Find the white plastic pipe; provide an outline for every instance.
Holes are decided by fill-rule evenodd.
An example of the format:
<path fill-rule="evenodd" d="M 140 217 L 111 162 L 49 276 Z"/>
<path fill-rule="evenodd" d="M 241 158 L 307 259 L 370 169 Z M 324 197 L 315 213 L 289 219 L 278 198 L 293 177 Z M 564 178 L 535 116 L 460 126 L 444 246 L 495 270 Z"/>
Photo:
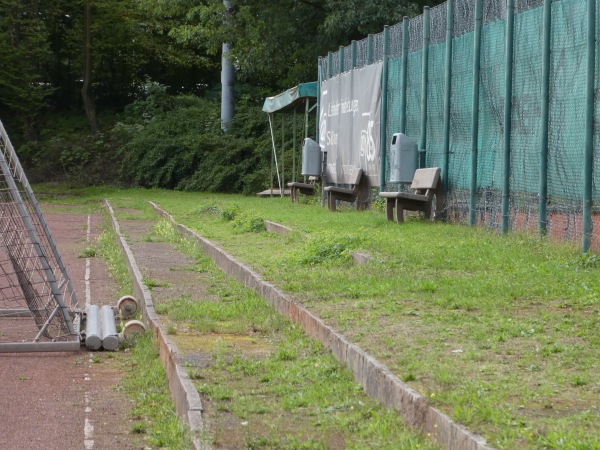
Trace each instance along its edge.
<path fill-rule="evenodd" d="M 105 350 L 112 351 L 116 350 L 119 345 L 116 327 L 114 312 L 111 306 L 105 305 L 100 308 L 101 335 L 102 339 L 102 346 Z"/>
<path fill-rule="evenodd" d="M 100 335 L 101 331 L 101 326 L 99 318 L 99 307 L 96 305 L 90 305 L 86 310 L 86 333 L 85 344 L 88 349 L 93 350 L 97 350 L 101 348 L 102 343 L 102 339 Z"/>

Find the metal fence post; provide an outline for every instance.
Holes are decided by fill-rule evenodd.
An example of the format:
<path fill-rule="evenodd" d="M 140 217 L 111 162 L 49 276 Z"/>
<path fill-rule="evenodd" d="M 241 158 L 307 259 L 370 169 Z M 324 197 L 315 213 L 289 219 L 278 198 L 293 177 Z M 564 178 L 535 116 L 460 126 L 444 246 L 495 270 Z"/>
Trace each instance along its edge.
<path fill-rule="evenodd" d="M 586 110 L 585 125 L 586 129 L 584 159 L 584 177 L 583 210 L 582 251 L 585 253 L 590 249 L 592 236 L 592 194 L 593 172 L 593 150 L 594 128 L 594 96 L 595 74 L 595 61 L 596 45 L 595 40 L 596 0 L 588 0 L 587 17 L 587 69 L 586 92 Z"/>
<path fill-rule="evenodd" d="M 476 0 L 475 9 L 474 49 L 473 58 L 472 111 L 471 136 L 471 173 L 470 196 L 470 205 L 469 222 L 471 226 L 476 225 L 476 201 L 477 183 L 478 161 L 479 118 L 480 77 L 481 45 L 482 11 L 482 0 Z"/>
<path fill-rule="evenodd" d="M 344 48 L 345 47 L 341 46 L 339 48 L 339 74 L 341 74 L 344 72 L 345 68 L 344 52 Z"/>
<path fill-rule="evenodd" d="M 502 202 L 502 234 L 506 234 L 509 227 L 510 178 L 511 135 L 512 101 L 513 47 L 514 17 L 514 0 L 507 0 L 507 7 L 506 32 L 506 50 L 505 54 L 506 58 L 505 83 L 504 116 L 503 162 L 503 179 Z"/>
<path fill-rule="evenodd" d="M 551 14 L 552 0 L 544 0 L 543 21 L 542 73 L 541 116 L 540 174 L 539 203 L 539 231 L 541 235 L 545 235 L 547 231 L 547 212 L 548 162 L 549 101 L 550 83 L 550 57 L 551 35 Z"/>
<path fill-rule="evenodd" d="M 384 26 L 383 39 L 383 59 L 382 78 L 381 82 L 382 86 L 382 92 L 380 122 L 380 192 L 385 190 L 386 175 L 385 171 L 387 162 L 386 146 L 387 136 L 387 115 L 388 103 L 387 99 L 388 89 L 388 70 L 389 48 L 389 26 Z"/>
<path fill-rule="evenodd" d="M 401 71 L 401 86 L 400 119 L 400 127 L 399 131 L 405 135 L 406 131 L 407 86 L 407 76 L 409 40 L 409 17 L 403 17 L 402 36 L 402 48 Z"/>
<path fill-rule="evenodd" d="M 450 187 L 449 176 L 450 133 L 451 88 L 453 37 L 454 0 L 447 0 L 447 18 L 446 41 L 445 81 L 444 115 L 443 136 L 443 147 L 444 151 L 442 173 L 442 181 L 446 195 L 446 203 L 448 199 L 448 192 Z"/>
<path fill-rule="evenodd" d="M 426 5 L 423 10 L 423 38 L 422 57 L 421 90 L 421 121 L 419 145 L 419 167 L 421 168 L 425 167 L 426 163 L 427 128 L 427 115 L 428 85 L 428 68 L 430 29 L 430 8 Z"/>

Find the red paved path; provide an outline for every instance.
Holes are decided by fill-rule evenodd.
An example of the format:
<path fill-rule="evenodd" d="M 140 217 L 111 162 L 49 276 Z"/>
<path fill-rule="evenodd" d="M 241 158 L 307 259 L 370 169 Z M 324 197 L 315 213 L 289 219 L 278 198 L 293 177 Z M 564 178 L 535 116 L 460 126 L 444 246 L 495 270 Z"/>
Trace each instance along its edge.
<path fill-rule="evenodd" d="M 73 353 L 20 354 L 0 354 L 0 450 L 60 450 L 99 449 L 104 450 L 146 448 L 137 436 L 129 435 L 130 427 L 128 413 L 130 405 L 127 395 L 116 388 L 122 376 L 118 362 L 99 351 L 100 363 L 92 362 L 92 353 L 84 349 Z M 86 246 L 88 215 L 61 212 L 59 208 L 44 208 L 44 214 L 75 288 L 81 306 L 85 307 L 86 297 L 85 282 L 86 260 L 78 257 Z M 116 287 L 99 258 L 90 258 L 90 298 L 92 305 L 117 304 Z M 92 242 L 101 230 L 103 218 L 97 213 L 91 217 L 91 236 Z"/>

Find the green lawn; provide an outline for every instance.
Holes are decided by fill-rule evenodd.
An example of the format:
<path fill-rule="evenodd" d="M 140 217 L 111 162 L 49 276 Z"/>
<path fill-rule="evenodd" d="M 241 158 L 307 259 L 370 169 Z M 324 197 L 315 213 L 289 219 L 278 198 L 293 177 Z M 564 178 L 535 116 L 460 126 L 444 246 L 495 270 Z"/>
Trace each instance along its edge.
<path fill-rule="evenodd" d="M 402 225 L 387 222 L 381 210 L 359 212 L 345 208 L 334 214 L 316 204 L 292 204 L 289 199 L 262 199 L 249 197 L 134 190 L 91 193 L 110 198 L 114 206 L 149 209 L 145 202 L 151 199 L 186 224 L 254 268 L 389 367 L 397 375 L 430 399 L 431 403 L 471 429 L 481 433 L 497 448 L 559 448 L 600 449 L 600 387 L 598 364 L 600 312 L 598 296 L 600 281 L 597 255 L 582 255 L 577 248 L 518 233 L 502 237 L 488 230 L 457 225 L 427 223 L 419 219 L 410 219 Z M 294 233 L 286 237 L 265 232 L 261 224 L 264 218 L 293 228 Z M 366 265 L 353 265 L 351 251 L 367 252 L 373 259 Z"/>

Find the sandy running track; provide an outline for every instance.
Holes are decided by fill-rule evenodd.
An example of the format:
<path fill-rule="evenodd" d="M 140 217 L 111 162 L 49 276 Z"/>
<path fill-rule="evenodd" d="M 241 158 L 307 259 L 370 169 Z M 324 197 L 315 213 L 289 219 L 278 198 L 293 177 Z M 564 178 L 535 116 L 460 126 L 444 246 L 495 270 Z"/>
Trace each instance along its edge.
<path fill-rule="evenodd" d="M 0 450 L 66 450 L 75 449 L 121 450 L 146 448 L 140 438 L 128 433 L 131 427 L 129 415 L 130 405 L 127 394 L 117 389 L 123 374 L 118 361 L 101 352 L 94 354 L 83 348 L 78 352 L 71 353 L 11 354 L 0 354 Z M 81 308 L 86 306 L 86 259 L 78 257 L 86 247 L 88 238 L 92 243 L 100 232 L 103 220 L 101 214 L 93 214 L 65 212 L 58 207 L 43 207 L 45 217 L 74 285 Z M 117 289 L 100 258 L 89 258 L 89 301 L 100 306 L 117 304 Z"/>

